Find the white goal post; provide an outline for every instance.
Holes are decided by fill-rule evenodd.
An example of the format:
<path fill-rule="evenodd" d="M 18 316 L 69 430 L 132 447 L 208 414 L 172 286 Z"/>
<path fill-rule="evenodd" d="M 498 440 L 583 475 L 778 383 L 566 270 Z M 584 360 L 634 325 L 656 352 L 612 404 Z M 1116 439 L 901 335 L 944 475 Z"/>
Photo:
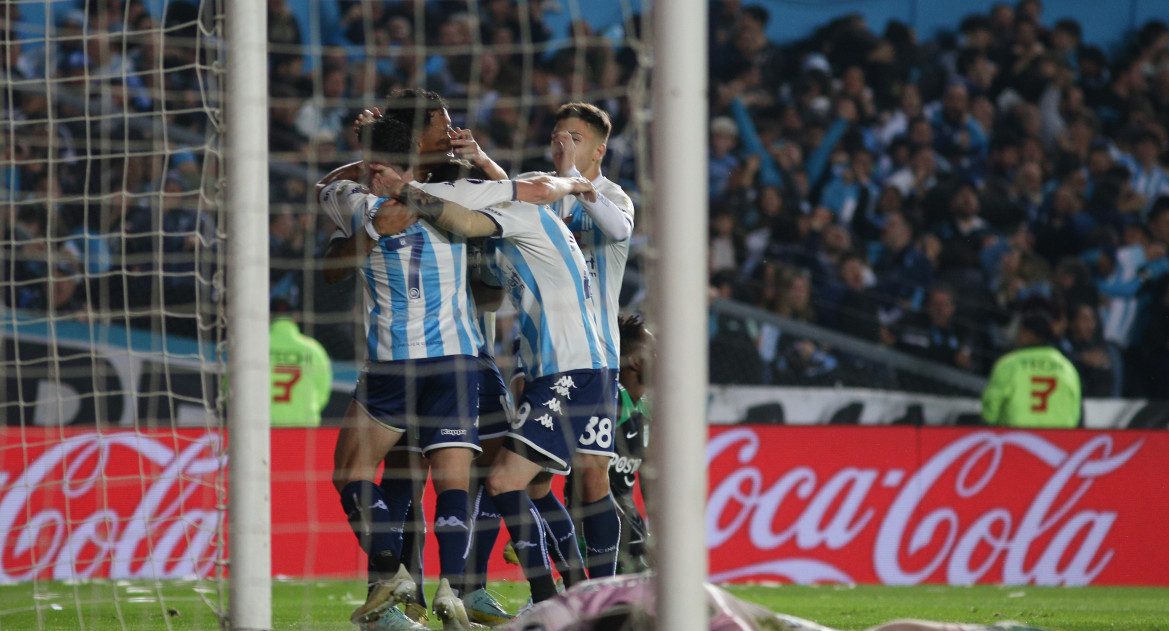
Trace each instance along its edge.
<path fill-rule="evenodd" d="M 229 618 L 232 631 L 260 631 L 272 628 L 270 404 L 268 198 L 268 103 L 267 6 L 264 0 L 227 0 L 225 12 L 227 41 L 227 92 L 225 97 L 228 278 L 228 375 L 229 535 L 230 545 L 229 582 Z"/>
<path fill-rule="evenodd" d="M 707 573 L 704 511 L 707 488 L 705 452 L 707 433 L 707 289 L 706 284 L 707 260 L 706 120 L 707 102 L 707 2 L 703 0 L 677 0 L 653 6 L 653 185 L 651 199 L 658 256 L 653 267 L 651 293 L 658 338 L 655 386 L 655 416 L 669 429 L 655 432 L 654 451 L 657 487 L 654 519 L 657 553 L 657 630 L 662 631 L 695 631 L 708 628 L 708 614 L 703 586 Z"/>

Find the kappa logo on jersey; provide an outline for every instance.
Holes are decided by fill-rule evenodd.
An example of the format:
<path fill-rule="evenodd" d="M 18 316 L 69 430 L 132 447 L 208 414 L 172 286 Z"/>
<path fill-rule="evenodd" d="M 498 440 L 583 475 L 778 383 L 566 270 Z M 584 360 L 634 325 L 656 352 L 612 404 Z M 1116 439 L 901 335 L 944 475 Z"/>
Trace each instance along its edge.
<path fill-rule="evenodd" d="M 563 414 L 563 405 L 559 399 L 553 398 L 544 403 L 544 407 L 548 408 L 557 414 Z"/>
<path fill-rule="evenodd" d="M 567 399 L 571 400 L 571 391 L 578 386 L 576 386 L 571 376 L 566 375 L 559 378 L 551 388 L 554 391 L 561 396 Z"/>

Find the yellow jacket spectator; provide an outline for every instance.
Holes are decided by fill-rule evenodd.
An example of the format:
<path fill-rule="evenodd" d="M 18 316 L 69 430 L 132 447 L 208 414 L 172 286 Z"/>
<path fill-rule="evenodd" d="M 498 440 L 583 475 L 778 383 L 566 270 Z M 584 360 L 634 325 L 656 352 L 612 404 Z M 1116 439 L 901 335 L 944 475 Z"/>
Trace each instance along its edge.
<path fill-rule="evenodd" d="M 285 427 L 315 427 L 320 425 L 322 411 L 328 402 L 331 392 L 332 370 L 330 360 L 322 345 L 313 338 L 303 335 L 294 321 L 286 316 L 273 319 L 270 330 L 271 383 L 271 425 Z"/>
<path fill-rule="evenodd" d="M 992 371 L 989 383 L 982 396 L 982 418 L 990 425 L 1024 428 L 1073 428 L 1080 425 L 1082 410 L 1080 377 L 1071 362 L 1051 344 L 1054 340 L 1049 316 L 1036 312 L 1024 316 L 1016 342 L 1017 348 L 997 361 Z"/>

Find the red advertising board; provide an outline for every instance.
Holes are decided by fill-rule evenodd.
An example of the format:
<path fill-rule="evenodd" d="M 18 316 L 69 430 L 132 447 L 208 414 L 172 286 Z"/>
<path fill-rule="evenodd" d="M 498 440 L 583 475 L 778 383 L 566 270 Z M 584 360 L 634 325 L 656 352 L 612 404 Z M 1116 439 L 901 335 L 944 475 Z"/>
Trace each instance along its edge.
<path fill-rule="evenodd" d="M 1169 484 L 1164 465 L 1169 454 L 1169 432 L 1001 431 L 957 428 L 859 427 L 736 427 L 712 428 L 707 454 L 711 490 L 705 518 L 714 581 L 761 580 L 807 583 L 815 582 L 1086 585 L 1091 584 L 1169 584 L 1169 550 L 1160 527 L 1169 517 Z"/>
<path fill-rule="evenodd" d="M 1162 464 L 1169 460 L 1169 432 L 1007 431 L 951 428 L 734 426 L 712 428 L 707 453 L 710 487 L 706 524 L 712 578 L 721 581 L 924 583 L 1140 584 L 1169 585 L 1169 547 L 1162 542 L 1161 527 L 1169 518 L 1169 484 Z M 184 577 L 213 574 L 220 545 L 224 477 L 216 434 L 198 430 L 140 432 L 14 428 L 0 431 L 0 581 L 79 577 Z M 277 429 L 272 433 L 273 573 L 282 577 L 362 576 L 365 561 L 343 516 L 330 478 L 336 429 Z M 427 545 L 429 574 L 438 569 L 433 545 Z M 493 576 L 516 577 L 496 559 Z"/>

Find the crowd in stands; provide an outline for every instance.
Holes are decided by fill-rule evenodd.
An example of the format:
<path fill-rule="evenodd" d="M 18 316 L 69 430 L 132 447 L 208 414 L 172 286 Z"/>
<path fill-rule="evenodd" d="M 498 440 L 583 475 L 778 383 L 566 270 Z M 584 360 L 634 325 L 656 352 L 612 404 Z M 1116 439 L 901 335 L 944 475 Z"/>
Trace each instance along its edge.
<path fill-rule="evenodd" d="M 210 110 L 221 105 L 222 69 L 210 23 L 193 2 L 172 0 L 161 25 L 142 0 L 80 0 L 54 4 L 47 37 L 28 22 L 29 13 L 43 8 L 7 2 L 3 9 L 3 73 L 13 89 L 4 91 L 3 118 L 14 125 L 13 135 L 4 134 L 0 259 L 5 307 L 91 318 L 192 337 L 222 324 L 210 303 L 221 285 L 223 214 L 214 204 L 219 192 L 218 131 Z M 455 126 L 472 129 L 481 147 L 509 172 L 551 169 L 548 146 L 557 107 L 570 100 L 592 100 L 612 114 L 614 127 L 604 172 L 632 192 L 636 190 L 627 84 L 638 66 L 636 53 L 619 33 L 636 34 L 638 19 L 603 37 L 580 19 L 554 43 L 540 3 L 493 0 L 468 5 L 464 0 L 381 2 L 333 0 L 314 4 L 323 20 L 335 15 L 337 29 L 322 29 L 327 45 L 316 55 L 304 45 L 306 27 L 287 0 L 267 1 L 269 45 L 270 242 L 273 308 L 298 314 L 306 331 L 322 340 L 334 360 L 355 358 L 353 282 L 332 287 L 321 280 L 320 261 L 335 227 L 317 209 L 311 186 L 321 174 L 360 156 L 350 127 L 360 110 L 378 105 L 393 88 L 422 85 L 448 99 Z"/>
<path fill-rule="evenodd" d="M 950 33 L 922 42 L 906 24 L 890 21 L 879 35 L 859 15 L 841 16 L 795 44 L 780 46 L 767 39 L 768 9 L 731 0 L 711 3 L 710 266 L 712 296 L 741 301 L 789 318 L 814 323 L 945 365 L 984 374 L 1012 346 L 1021 316 L 1036 309 L 1049 315 L 1063 350 L 1081 373 L 1085 396 L 1162 396 L 1169 381 L 1169 261 L 1169 171 L 1165 170 L 1169 122 L 1169 26 L 1150 20 L 1111 54 L 1082 40 L 1082 26 L 1070 18 L 1048 23 L 1039 0 L 996 5 L 986 14 L 968 15 Z M 726 317 L 712 321 L 712 380 L 717 383 L 835 384 L 934 389 L 836 348 L 783 334 L 779 327 Z"/>
<path fill-rule="evenodd" d="M 1049 23 L 1038 0 L 997 5 L 927 42 L 895 20 L 877 34 L 859 16 L 841 16 L 797 43 L 781 46 L 767 39 L 768 9 L 732 0 L 713 0 L 710 15 L 710 278 L 711 294 L 983 375 L 1010 346 L 1025 311 L 1047 310 L 1089 396 L 1154 395 L 1169 387 L 1169 173 L 1164 166 L 1169 128 L 1169 27 L 1151 21 L 1109 51 L 1084 42 L 1074 19 Z M 191 315 L 214 299 L 222 276 L 217 119 L 203 104 L 222 88 L 215 46 L 193 3 L 170 1 L 164 25 L 140 0 L 79 0 L 55 5 L 50 37 L 23 35 L 19 2 L 2 9 L 3 119 L 14 127 L 3 142 L 0 262 L 6 307 L 103 318 L 190 336 L 222 323 Z M 272 304 L 296 313 L 336 360 L 353 359 L 353 286 L 324 284 L 318 265 L 333 229 L 315 210 L 311 184 L 318 175 L 357 156 L 351 121 L 395 87 L 422 85 L 448 97 L 455 126 L 470 128 L 483 149 L 511 173 L 550 168 L 547 149 L 555 108 L 568 100 L 590 100 L 611 113 L 615 125 L 603 171 L 637 198 L 630 85 L 638 70 L 638 18 L 622 26 L 625 39 L 600 36 L 587 21 L 573 22 L 569 39 L 556 38 L 543 17 L 544 3 L 489 0 L 469 6 L 464 2 L 323 2 L 338 19 L 319 55 L 306 57 L 303 25 L 286 0 L 269 0 Z M 715 383 L 834 384 L 916 387 L 874 362 L 757 322 L 715 317 L 710 325 Z"/>

